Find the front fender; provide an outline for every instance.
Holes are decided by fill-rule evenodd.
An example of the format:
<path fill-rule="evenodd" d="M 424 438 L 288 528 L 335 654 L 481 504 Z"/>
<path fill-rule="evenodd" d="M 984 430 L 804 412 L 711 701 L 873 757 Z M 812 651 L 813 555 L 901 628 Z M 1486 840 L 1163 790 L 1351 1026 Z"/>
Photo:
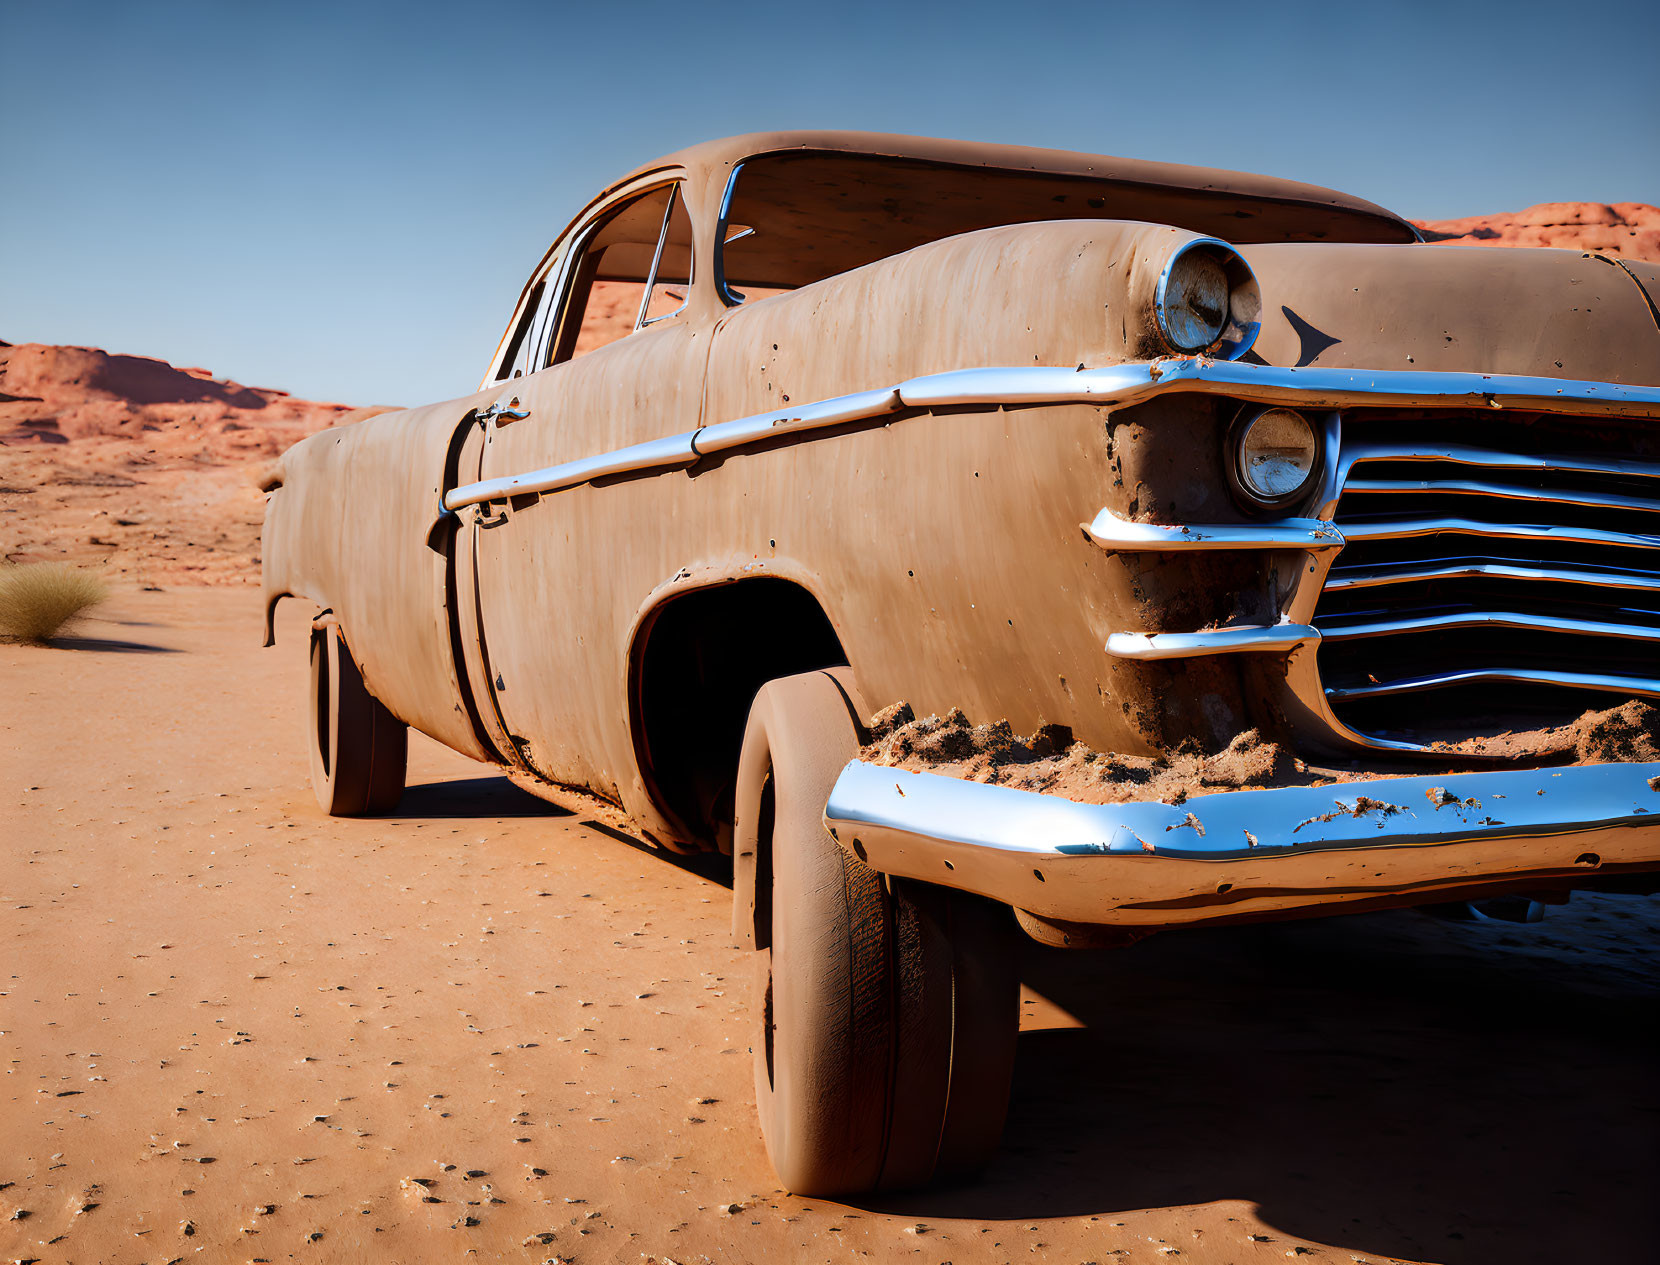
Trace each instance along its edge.
<path fill-rule="evenodd" d="M 1278 366 L 1493 373 L 1633 384 L 1660 384 L 1660 331 L 1639 278 L 1643 265 L 1624 268 L 1610 258 L 1576 251 L 1431 245 L 1380 245 L 1295 243 L 1240 247 L 1261 284 L 1262 328 L 1252 352 L 1263 362 Z"/>

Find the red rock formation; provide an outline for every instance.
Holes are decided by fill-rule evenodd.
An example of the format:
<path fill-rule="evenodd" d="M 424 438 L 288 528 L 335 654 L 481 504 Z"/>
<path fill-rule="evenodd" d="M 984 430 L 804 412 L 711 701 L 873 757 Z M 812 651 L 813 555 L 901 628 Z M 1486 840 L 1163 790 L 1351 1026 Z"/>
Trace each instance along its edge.
<path fill-rule="evenodd" d="M 1631 202 L 1612 204 L 1573 202 L 1540 204 L 1522 211 L 1442 221 L 1415 221 L 1427 240 L 1472 245 L 1551 247 L 1600 252 L 1612 256 L 1660 262 L 1660 207 Z"/>
<path fill-rule="evenodd" d="M 112 354 L 90 348 L 0 342 L 0 558 L 14 561 L 59 559 L 100 566 L 112 577 L 146 582 L 237 583 L 257 579 L 262 497 L 253 480 L 266 462 L 306 434 L 383 411 L 293 399 L 284 391 L 247 387 L 199 368 L 181 369 L 157 359 Z"/>

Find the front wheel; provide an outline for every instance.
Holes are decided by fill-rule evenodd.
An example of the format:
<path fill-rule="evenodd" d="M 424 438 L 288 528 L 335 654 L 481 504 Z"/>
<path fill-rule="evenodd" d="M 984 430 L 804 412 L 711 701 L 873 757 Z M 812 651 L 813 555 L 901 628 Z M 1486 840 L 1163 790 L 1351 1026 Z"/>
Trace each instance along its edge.
<path fill-rule="evenodd" d="M 887 879 L 842 848 L 823 825 L 823 809 L 837 775 L 860 746 L 857 720 L 838 680 L 844 669 L 780 679 L 764 686 L 752 707 L 740 762 L 738 843 L 756 848 L 756 947 L 751 1027 L 758 1109 L 769 1154 L 785 1187 L 801 1195 L 828 1195 L 910 1187 L 977 1173 L 995 1150 L 1007 1108 L 1018 1022 L 1018 978 L 1010 950 L 1008 910 L 974 896 L 926 884 Z"/>
<path fill-rule="evenodd" d="M 308 731 L 311 778 L 318 804 L 333 817 L 385 814 L 395 808 L 405 786 L 407 758 L 407 728 L 367 691 L 361 673 L 336 625 L 326 624 L 312 631 L 310 654 L 310 702 Z"/>

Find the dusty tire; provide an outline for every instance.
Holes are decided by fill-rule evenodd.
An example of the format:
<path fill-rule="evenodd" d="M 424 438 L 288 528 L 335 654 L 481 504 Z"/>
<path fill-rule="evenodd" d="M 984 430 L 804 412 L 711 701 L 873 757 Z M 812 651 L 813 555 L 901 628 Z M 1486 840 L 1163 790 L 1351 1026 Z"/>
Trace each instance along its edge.
<path fill-rule="evenodd" d="M 334 816 L 360 816 L 391 812 L 404 790 L 407 760 L 407 727 L 367 692 L 360 672 L 336 626 L 328 625 L 312 631 L 310 655 L 310 708 L 308 732 L 311 778 L 317 801 L 325 812 Z"/>
<path fill-rule="evenodd" d="M 977 898 L 920 883 L 888 882 L 832 840 L 822 823 L 823 808 L 836 777 L 859 747 L 857 721 L 833 670 L 780 679 L 763 688 L 752 707 L 740 765 L 738 833 L 757 845 L 755 978 L 751 1024 L 758 1111 L 769 1155 L 784 1186 L 801 1195 L 828 1195 L 917 1186 L 938 1178 L 961 1178 L 981 1168 L 996 1146 L 1005 1115 L 1018 1021 L 1018 980 L 1007 945 L 1008 911 Z"/>

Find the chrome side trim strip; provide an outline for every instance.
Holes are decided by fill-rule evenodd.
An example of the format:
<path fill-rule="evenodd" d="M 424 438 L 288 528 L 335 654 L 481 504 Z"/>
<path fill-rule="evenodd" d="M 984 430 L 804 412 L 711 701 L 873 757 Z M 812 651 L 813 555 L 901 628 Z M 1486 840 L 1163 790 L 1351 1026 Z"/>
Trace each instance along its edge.
<path fill-rule="evenodd" d="M 599 476 L 570 474 L 590 466 L 602 474 L 681 466 L 684 441 L 698 436 L 696 451 L 713 451 L 791 429 L 783 424 L 793 419 L 801 430 L 887 415 L 898 407 L 924 409 L 961 405 L 996 407 L 1077 402 L 1128 406 L 1168 391 L 1220 394 L 1257 402 L 1315 408 L 1386 404 L 1401 407 L 1521 407 L 1537 411 L 1660 418 L 1660 387 L 1506 375 L 1280 367 L 1198 358 L 1171 358 L 1081 370 L 1041 366 L 970 368 L 917 378 L 892 386 L 708 427 L 699 432 L 653 441 L 574 463 L 459 487 L 445 495 L 445 508 L 453 509 L 504 495 L 500 488 L 511 481 L 518 492 L 558 490 Z M 665 457 L 645 465 L 643 455 L 655 450 L 662 444 Z"/>
<path fill-rule="evenodd" d="M 1523 408 L 1536 411 L 1643 417 L 1660 413 L 1660 386 L 1634 385 L 1528 376 L 1472 373 L 1277 367 L 1202 360 L 1163 360 L 1150 365 L 1163 388 L 1218 392 L 1266 402 L 1333 408 L 1348 406 Z"/>
<path fill-rule="evenodd" d="M 1484 578 L 1587 585 L 1660 592 L 1660 575 L 1608 570 L 1520 565 L 1487 561 L 1469 561 L 1444 564 L 1402 564 L 1372 568 L 1335 568 L 1329 573 L 1324 586 L 1327 590 L 1350 590 L 1406 583 L 1447 579 Z"/>
<path fill-rule="evenodd" d="M 699 456 L 775 436 L 873 418 L 897 411 L 903 407 L 897 388 L 852 394 L 807 405 L 797 409 L 784 409 L 708 426 L 693 433 L 692 443 Z"/>
<path fill-rule="evenodd" d="M 969 405 L 1012 406 L 1047 403 L 1106 402 L 1125 405 L 1143 400 L 1156 392 L 1160 365 L 1179 362 L 1129 362 L 1090 370 L 1051 366 L 992 367 L 963 369 L 910 379 L 897 388 L 906 407 L 924 409 Z"/>
<path fill-rule="evenodd" d="M 1603 509 L 1625 509 L 1643 512 L 1660 512 L 1660 500 L 1596 491 L 1579 491 L 1568 489 L 1533 488 L 1476 480 L 1452 480 L 1380 479 L 1350 478 L 1344 486 L 1344 494 L 1357 493 L 1476 495 L 1538 503 L 1572 505 Z"/>
<path fill-rule="evenodd" d="M 1618 532 L 1588 527 L 1530 524 L 1505 524 L 1451 517 L 1381 520 L 1374 522 L 1346 522 L 1343 527 L 1343 538 L 1351 543 L 1451 534 L 1517 541 L 1547 540 L 1561 543 L 1603 545 L 1660 550 L 1660 535 Z"/>
<path fill-rule="evenodd" d="M 1110 400 L 1123 407 L 1165 391 L 1194 391 L 1310 408 L 1379 405 L 1402 407 L 1522 407 L 1537 411 L 1640 417 L 1660 416 L 1660 387 L 1524 376 L 1473 373 L 1291 368 L 1197 358 L 1166 358 L 1083 370 L 1036 366 L 960 370 L 911 380 L 898 388 L 908 408 L 971 404 L 1010 405 Z"/>
<path fill-rule="evenodd" d="M 1107 652 L 1118 657 L 1145 661 L 1221 654 L 1287 652 L 1309 641 L 1319 641 L 1322 631 L 1305 624 L 1285 623 L 1273 626 L 1234 626 L 1189 633 L 1158 633 L 1154 634 L 1114 633 L 1109 635 L 1106 645 Z"/>
<path fill-rule="evenodd" d="M 1054 919 L 1099 924 L 1171 925 L 1278 909 L 1308 908 L 1397 892 L 1432 899 L 1435 891 L 1511 877 L 1572 874 L 1614 863 L 1660 866 L 1660 762 L 1386 778 L 1338 785 L 1247 790 L 1196 796 L 1177 806 L 1154 801 L 1092 806 L 1045 794 L 853 761 L 844 767 L 829 795 L 823 819 L 840 844 L 881 872 L 976 892 Z"/>
<path fill-rule="evenodd" d="M 1345 542 L 1344 536 L 1329 521 L 1293 517 L 1263 524 L 1187 524 L 1173 525 L 1133 522 L 1103 508 L 1084 530 L 1093 542 L 1105 550 L 1122 552 L 1209 549 L 1284 549 L 1323 550 L 1340 549 Z"/>
<path fill-rule="evenodd" d="M 1660 627 L 1502 611 L 1474 611 L 1378 619 L 1332 619 L 1318 625 L 1324 641 L 1337 642 L 1415 632 L 1478 628 L 1507 628 L 1660 642 Z"/>
<path fill-rule="evenodd" d="M 467 506 L 518 495 L 556 491 L 610 475 L 685 466 L 697 460 L 698 454 L 692 443 L 693 431 L 612 451 L 601 455 L 517 475 L 497 478 L 459 487 L 446 494 L 443 503 L 445 509 L 455 511 Z"/>
<path fill-rule="evenodd" d="M 1404 678 L 1368 685 L 1344 687 L 1326 687 L 1327 698 L 1340 701 L 1419 692 L 1471 683 L 1510 682 L 1549 685 L 1636 696 L 1660 697 L 1660 678 L 1525 668 L 1485 668 Z"/>

